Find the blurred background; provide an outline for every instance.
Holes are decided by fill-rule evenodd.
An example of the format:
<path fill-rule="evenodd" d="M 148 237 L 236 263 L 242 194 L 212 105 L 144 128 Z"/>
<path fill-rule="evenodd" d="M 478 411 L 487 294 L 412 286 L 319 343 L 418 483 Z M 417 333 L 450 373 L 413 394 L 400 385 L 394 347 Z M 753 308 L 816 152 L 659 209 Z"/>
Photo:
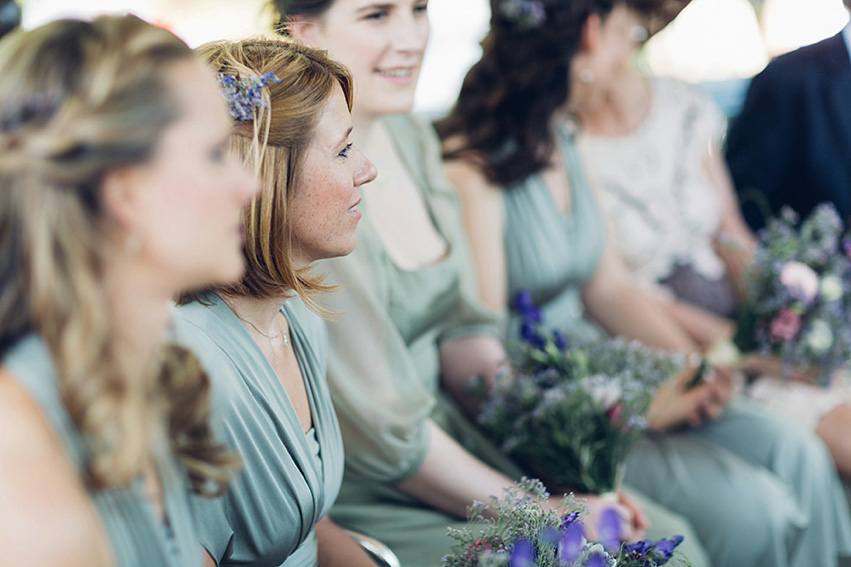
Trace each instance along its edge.
<path fill-rule="evenodd" d="M 637 62 L 657 74 L 674 76 L 701 85 L 728 114 L 734 114 L 748 79 L 763 68 L 770 58 L 837 33 L 847 23 L 848 15 L 840 0 L 694 0 L 674 22 L 650 41 Z M 269 29 L 272 18 L 264 9 L 264 0 L 18 0 L 22 13 L 22 26 L 28 28 L 58 17 L 73 16 L 87 17 L 103 12 L 128 11 L 169 28 L 193 47 L 213 39 L 236 37 L 264 32 Z M 479 42 L 487 30 L 489 11 L 487 0 L 431 0 L 429 6 L 432 36 L 417 94 L 416 111 L 430 115 L 438 115 L 447 110 L 455 98 L 464 75 L 480 54 Z"/>

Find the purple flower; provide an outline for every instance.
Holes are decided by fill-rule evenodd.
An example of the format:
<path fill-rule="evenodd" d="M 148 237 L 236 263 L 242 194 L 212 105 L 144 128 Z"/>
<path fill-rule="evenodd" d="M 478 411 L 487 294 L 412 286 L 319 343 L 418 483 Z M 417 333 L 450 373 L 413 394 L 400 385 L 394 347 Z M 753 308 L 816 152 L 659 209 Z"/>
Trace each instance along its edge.
<path fill-rule="evenodd" d="M 553 338 L 556 346 L 559 350 L 564 351 L 569 347 L 569 342 L 565 335 L 559 330 L 553 330 Z"/>
<path fill-rule="evenodd" d="M 532 346 L 539 349 L 543 349 L 546 344 L 546 338 L 542 336 L 534 325 L 525 321 L 521 325 L 521 335 L 524 340 Z"/>
<path fill-rule="evenodd" d="M 602 554 L 594 553 L 588 560 L 585 565 L 585 567 L 607 567 L 607 564 Z"/>
<path fill-rule="evenodd" d="M 572 521 L 566 525 L 558 544 L 558 555 L 560 563 L 568 565 L 573 563 L 579 556 L 583 547 L 583 531 L 581 523 L 576 521 Z"/>
<path fill-rule="evenodd" d="M 520 539 L 514 543 L 510 556 L 510 567 L 535 567 L 535 549 L 533 544 L 529 541 L 525 539 Z"/>
<path fill-rule="evenodd" d="M 618 513 L 615 508 L 607 508 L 601 513 L 598 525 L 598 532 L 600 541 L 606 549 L 610 551 L 618 549 L 621 541 L 621 521 Z"/>

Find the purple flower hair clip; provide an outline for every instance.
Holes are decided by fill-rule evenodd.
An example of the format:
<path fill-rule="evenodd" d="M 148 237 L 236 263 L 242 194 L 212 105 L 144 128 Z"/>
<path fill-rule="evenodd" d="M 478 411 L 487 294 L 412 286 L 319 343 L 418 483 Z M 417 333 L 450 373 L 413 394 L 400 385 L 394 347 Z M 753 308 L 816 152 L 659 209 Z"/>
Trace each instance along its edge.
<path fill-rule="evenodd" d="M 58 105 L 52 96 L 42 92 L 37 92 L 29 95 L 20 107 L 16 109 L 4 108 L 0 116 L 0 132 L 10 132 L 25 124 L 35 120 L 43 120 L 53 115 Z"/>
<path fill-rule="evenodd" d="M 499 5 L 499 11 L 504 18 L 523 30 L 530 30 L 541 26 L 546 20 L 546 12 L 542 0 L 502 0 Z"/>
<path fill-rule="evenodd" d="M 248 75 L 218 74 L 219 85 L 222 93 L 228 105 L 228 110 L 236 121 L 245 121 L 254 120 L 254 108 L 269 108 L 268 100 L 263 97 L 263 89 L 273 84 L 277 84 L 282 81 L 271 70 L 259 75 Z"/>

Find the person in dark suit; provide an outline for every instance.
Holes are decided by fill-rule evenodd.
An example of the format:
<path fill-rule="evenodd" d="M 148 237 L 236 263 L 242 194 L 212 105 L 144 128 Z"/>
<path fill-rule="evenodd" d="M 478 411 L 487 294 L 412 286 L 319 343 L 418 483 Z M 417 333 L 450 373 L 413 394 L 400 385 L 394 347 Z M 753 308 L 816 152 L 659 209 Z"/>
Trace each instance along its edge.
<path fill-rule="evenodd" d="M 851 22 L 841 32 L 832 37 L 781 56 L 770 63 L 751 83 L 740 115 L 732 123 L 727 140 L 726 157 L 746 221 L 754 230 L 764 226 L 768 216 L 774 215 L 786 204 L 805 217 L 819 202 L 832 201 L 845 221 L 851 216 Z M 851 8 L 851 0 L 844 0 L 846 7 Z"/>
<path fill-rule="evenodd" d="M 0 37 L 3 37 L 7 33 L 15 29 L 20 25 L 21 17 L 21 9 L 17 2 L 13 0 L 0 0 Z"/>

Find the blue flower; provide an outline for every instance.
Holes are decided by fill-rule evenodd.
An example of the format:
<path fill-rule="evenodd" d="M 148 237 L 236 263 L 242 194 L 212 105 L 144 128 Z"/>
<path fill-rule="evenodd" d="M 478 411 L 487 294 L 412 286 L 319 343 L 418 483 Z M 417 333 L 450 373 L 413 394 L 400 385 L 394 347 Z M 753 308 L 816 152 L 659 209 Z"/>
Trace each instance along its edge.
<path fill-rule="evenodd" d="M 535 549 L 532 543 L 525 539 L 520 539 L 514 543 L 510 557 L 510 567 L 535 567 Z"/>
<path fill-rule="evenodd" d="M 560 540 L 558 544 L 558 555 L 560 563 L 566 565 L 572 564 L 579 556 L 583 548 L 583 531 L 581 523 L 576 521 L 571 521 L 564 529 Z M 575 517 L 575 514 L 570 515 Z"/>
<path fill-rule="evenodd" d="M 585 567 L 608 567 L 607 563 L 604 558 L 602 554 L 594 553 L 588 560 L 585 565 Z"/>
<path fill-rule="evenodd" d="M 545 347 L 546 343 L 546 338 L 541 335 L 533 324 L 524 321 L 521 325 L 521 335 L 524 340 L 535 348 L 541 349 Z"/>
<path fill-rule="evenodd" d="M 621 521 L 618 513 L 615 508 L 607 508 L 601 513 L 598 526 L 599 540 L 607 550 L 611 551 L 619 548 L 621 540 Z"/>
<path fill-rule="evenodd" d="M 559 350 L 564 351 L 570 346 L 570 344 L 566 336 L 562 332 L 558 330 L 553 330 L 553 338 L 556 346 Z"/>

